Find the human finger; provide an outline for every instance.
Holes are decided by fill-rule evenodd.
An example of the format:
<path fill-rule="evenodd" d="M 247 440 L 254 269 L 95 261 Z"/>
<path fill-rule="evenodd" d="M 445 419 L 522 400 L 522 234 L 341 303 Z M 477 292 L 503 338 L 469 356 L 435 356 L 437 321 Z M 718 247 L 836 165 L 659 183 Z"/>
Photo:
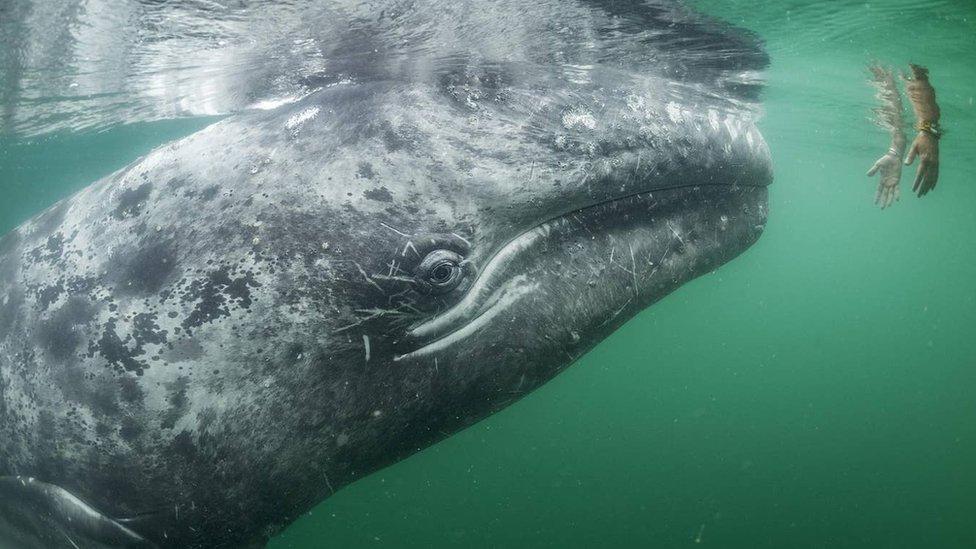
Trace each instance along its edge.
<path fill-rule="evenodd" d="M 938 173 L 938 169 L 937 165 L 933 164 L 928 167 L 924 183 L 925 191 L 926 195 L 935 188 L 937 181 Z"/>
<path fill-rule="evenodd" d="M 913 182 L 912 189 L 913 192 L 918 192 L 920 188 L 921 183 L 924 176 L 924 168 L 920 165 L 916 173 L 915 178 Z"/>
<path fill-rule="evenodd" d="M 918 148 L 916 143 L 913 143 L 911 147 L 905 160 L 905 165 L 909 165 L 913 163 L 918 152 Z"/>
<path fill-rule="evenodd" d="M 884 156 L 876 161 L 868 171 L 866 175 L 869 177 L 873 176 L 880 168 L 884 159 Z"/>
<path fill-rule="evenodd" d="M 924 196 L 928 193 L 931 188 L 931 164 L 926 164 L 919 190 L 919 196 Z"/>

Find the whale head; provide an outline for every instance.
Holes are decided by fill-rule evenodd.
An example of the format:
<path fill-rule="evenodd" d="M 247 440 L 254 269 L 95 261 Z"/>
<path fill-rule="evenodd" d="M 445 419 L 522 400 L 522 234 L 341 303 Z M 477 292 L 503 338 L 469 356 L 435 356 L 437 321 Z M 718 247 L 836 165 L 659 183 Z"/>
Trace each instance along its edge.
<path fill-rule="evenodd" d="M 7 442 L 0 454 L 1 489 L 28 494 L 51 526 L 106 545 L 108 535 L 161 546 L 230 547 L 262 542 L 343 485 L 403 458 L 506 406 L 557 375 L 634 315 L 697 276 L 710 272 L 746 250 L 764 230 L 772 171 L 769 151 L 755 124 L 765 55 L 754 37 L 665 2 L 535 2 L 449 3 L 432 1 L 384 4 L 341 2 L 266 6 L 308 16 L 261 19 L 314 34 L 279 32 L 245 41 L 264 62 L 233 64 L 195 93 L 138 106 L 146 97 L 131 97 L 134 117 L 164 116 L 163 105 L 208 106 L 231 115 L 184 139 L 169 143 L 39 215 L 0 241 L 0 433 Z M 279 83 L 295 93 L 280 102 L 252 101 Z M 6 120 L 26 119 L 14 108 Z"/>

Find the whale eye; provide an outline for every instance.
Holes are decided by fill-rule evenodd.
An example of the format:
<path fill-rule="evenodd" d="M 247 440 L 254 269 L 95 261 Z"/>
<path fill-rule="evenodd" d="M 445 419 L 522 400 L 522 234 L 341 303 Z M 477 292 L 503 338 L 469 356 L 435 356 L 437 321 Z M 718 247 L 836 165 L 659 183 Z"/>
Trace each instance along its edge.
<path fill-rule="evenodd" d="M 436 250 L 431 252 L 425 257 L 416 270 L 416 277 L 421 286 L 431 293 L 445 293 L 457 287 L 463 277 L 463 270 L 461 266 L 462 258 L 455 252 L 448 250 Z"/>
<path fill-rule="evenodd" d="M 439 264 L 432 269 L 430 278 L 432 283 L 443 284 L 449 282 L 457 267 L 446 261 Z"/>

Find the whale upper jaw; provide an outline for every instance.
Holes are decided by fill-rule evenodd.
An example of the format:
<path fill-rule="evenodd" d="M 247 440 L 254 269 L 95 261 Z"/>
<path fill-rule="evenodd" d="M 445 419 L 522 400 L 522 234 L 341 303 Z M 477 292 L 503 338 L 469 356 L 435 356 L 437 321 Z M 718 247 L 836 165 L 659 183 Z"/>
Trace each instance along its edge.
<path fill-rule="evenodd" d="M 616 283 L 634 298 L 623 304 L 618 298 L 597 300 L 589 307 L 609 310 L 616 318 L 629 309 L 630 316 L 680 285 L 663 286 L 651 279 L 664 277 L 683 282 L 701 274 L 703 266 L 715 268 L 747 249 L 762 233 L 767 215 L 767 188 L 774 180 L 769 148 L 755 124 L 754 113 L 743 111 L 694 110 L 674 103 L 654 107 L 650 101 L 640 103 L 643 118 L 660 111 L 669 113 L 653 133 L 642 135 L 632 127 L 633 141 L 607 139 L 584 177 L 569 183 L 513 189 L 511 196 L 538 207 L 504 223 L 505 228 L 515 227 L 515 234 L 499 233 L 499 244 L 481 257 L 476 279 L 454 306 L 411 327 L 395 360 L 425 359 L 452 352 L 457 345 L 470 345 L 472 339 L 485 340 L 491 323 L 510 322 L 541 294 L 564 300 L 557 287 L 586 294 L 598 282 L 567 281 L 560 270 L 588 268 L 580 257 L 589 257 L 598 271 L 601 260 L 632 276 Z M 582 237 L 591 242 L 575 245 L 584 252 L 571 254 L 558 250 L 557 243 Z M 670 267 L 665 263 L 677 247 L 685 251 L 682 261 Z M 574 324 L 574 312 L 553 321 Z M 520 328 L 528 331 L 530 324 L 523 322 Z"/>

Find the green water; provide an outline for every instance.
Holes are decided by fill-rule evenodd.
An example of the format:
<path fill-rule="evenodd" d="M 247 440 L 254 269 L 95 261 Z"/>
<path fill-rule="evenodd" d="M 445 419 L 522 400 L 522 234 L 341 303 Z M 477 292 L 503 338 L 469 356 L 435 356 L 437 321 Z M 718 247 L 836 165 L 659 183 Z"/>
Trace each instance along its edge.
<path fill-rule="evenodd" d="M 373 547 L 672 547 L 703 545 L 714 547 L 976 547 L 976 158 L 976 4 L 969 2 L 730 2 L 698 1 L 702 9 L 763 35 L 771 58 L 762 126 L 777 168 L 767 231 L 743 257 L 689 284 L 627 324 L 560 377 L 505 411 L 411 458 L 342 490 L 270 543 L 273 549 Z M 98 134 L 63 135 L 16 143 L 0 137 L 0 232 L 160 144 L 206 125 L 202 120 L 133 125 Z M 921 200 L 911 196 L 903 174 L 902 201 L 883 213 L 872 206 L 875 184 L 863 173 L 887 147 L 887 136 L 867 121 L 873 101 L 864 68 L 870 58 L 901 67 L 910 61 L 929 66 L 949 134 L 942 141 L 942 175 L 937 190 Z"/>

